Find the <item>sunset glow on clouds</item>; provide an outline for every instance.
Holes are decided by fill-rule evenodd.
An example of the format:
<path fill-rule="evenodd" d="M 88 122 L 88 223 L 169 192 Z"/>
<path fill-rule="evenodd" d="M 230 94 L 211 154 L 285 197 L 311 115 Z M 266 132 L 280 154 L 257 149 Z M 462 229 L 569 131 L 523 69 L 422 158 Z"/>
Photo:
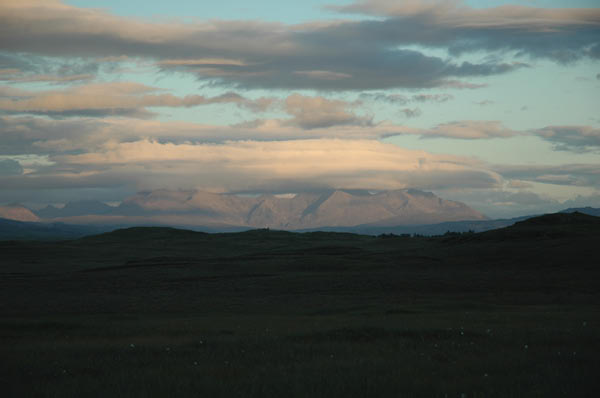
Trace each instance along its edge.
<path fill-rule="evenodd" d="M 259 5 L 247 20 L 234 10 L 249 6 L 240 1 L 227 19 L 217 5 L 191 11 L 188 4 L 146 5 L 139 10 L 117 2 L 25 0 L 0 3 L 0 204 L 18 201 L 35 205 L 93 198 L 116 202 L 140 190 L 171 189 L 250 193 L 288 193 L 336 188 L 381 190 L 403 188 L 428 189 L 445 198 L 458 199 L 492 216 L 519 215 L 532 209 L 555 210 L 570 204 L 600 206 L 600 9 L 585 2 L 486 2 L 486 9 L 469 2 L 421 0 L 401 1 L 376 0 L 309 2 L 298 13 L 303 20 L 291 22 L 283 4 L 269 11 Z"/>

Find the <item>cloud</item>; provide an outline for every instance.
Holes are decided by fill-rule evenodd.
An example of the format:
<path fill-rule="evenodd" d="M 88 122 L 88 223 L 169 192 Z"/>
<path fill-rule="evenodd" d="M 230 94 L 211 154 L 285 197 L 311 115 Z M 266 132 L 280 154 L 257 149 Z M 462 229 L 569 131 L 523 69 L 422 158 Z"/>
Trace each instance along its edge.
<path fill-rule="evenodd" d="M 350 103 L 345 101 L 328 99 L 319 96 L 315 97 L 310 97 L 297 94 L 292 94 L 285 99 L 284 104 L 285 111 L 294 117 L 288 123 L 303 128 L 310 129 L 328 127 L 339 125 L 372 126 L 372 116 L 358 116 L 348 109 L 358 106 L 358 103 Z"/>
<path fill-rule="evenodd" d="M 400 110 L 401 113 L 405 115 L 404 116 L 408 118 L 412 118 L 420 116 L 422 113 L 422 111 L 418 108 L 409 109 L 411 108 L 405 108 Z"/>
<path fill-rule="evenodd" d="M 421 88 L 438 86 L 472 88 L 479 86 L 457 79 L 506 73 L 525 67 L 525 63 L 485 62 L 476 64 L 467 62 L 457 63 L 449 59 L 427 55 L 420 51 L 410 50 L 406 46 L 442 47 L 455 52 L 488 48 L 491 52 L 513 47 L 517 51 L 532 51 L 553 44 L 557 51 L 573 52 L 578 56 L 580 47 L 593 45 L 597 40 L 588 30 L 594 28 L 593 23 L 581 24 L 579 14 L 568 14 L 562 21 L 573 39 L 557 41 L 553 30 L 541 32 L 531 27 L 490 26 L 486 23 L 478 24 L 479 13 L 473 14 L 474 20 L 463 26 L 446 25 L 436 15 L 420 14 L 376 20 L 343 20 L 290 25 L 257 21 L 153 22 L 116 16 L 100 10 L 73 7 L 57 1 L 29 1 L 17 3 L 4 1 L 0 6 L 0 26 L 4 27 L 0 50 L 55 57 L 104 58 L 114 59 L 123 55 L 153 59 L 162 71 L 184 71 L 215 84 L 248 88 L 265 88 L 343 90 L 387 89 L 397 87 Z M 517 43 L 529 43 L 526 48 Z"/>
<path fill-rule="evenodd" d="M 427 189 L 465 186 L 480 189 L 498 186 L 502 183 L 499 175 L 486 169 L 481 162 L 469 158 L 432 154 L 422 151 L 409 150 L 373 140 L 310 139 L 290 141 L 241 141 L 217 143 L 185 143 L 177 144 L 146 140 L 123 142 L 108 141 L 87 152 L 55 155 L 51 156 L 49 165 L 22 176 L 1 176 L 0 183 L 7 194 L 30 191 L 32 196 L 41 190 L 106 189 L 127 187 L 139 190 L 164 188 L 173 189 L 191 188 L 219 192 L 302 192 L 335 188 L 390 189 L 409 187 Z"/>
<path fill-rule="evenodd" d="M 309 71 L 294 71 L 295 74 L 306 76 L 310 78 L 324 80 L 335 80 L 351 78 L 352 76 L 348 74 L 344 73 L 328 71 L 320 70 L 311 70 Z"/>
<path fill-rule="evenodd" d="M 115 184 L 129 183 L 144 189 L 189 187 L 216 191 L 281 190 L 286 193 L 309 189 L 337 188 L 388 189 L 410 187 L 426 189 L 457 186 L 465 186 L 481 188 L 499 185 L 501 179 L 496 173 L 486 170 L 481 163 L 472 159 L 454 156 L 436 155 L 422 151 L 406 150 L 395 145 L 368 140 L 311 139 L 290 141 L 240 141 L 217 144 L 165 143 L 148 140 L 121 143 L 109 142 L 90 153 L 51 156 L 56 165 L 18 180 L 2 180 L 3 186 L 14 189 L 37 184 L 45 186 L 53 184 L 68 186 L 84 181 L 88 184 L 105 184 L 114 179 Z"/>
<path fill-rule="evenodd" d="M 412 96 L 412 100 L 418 102 L 428 102 L 441 103 L 446 102 L 454 98 L 452 95 L 446 94 L 417 94 L 419 95 L 414 95 Z"/>
<path fill-rule="evenodd" d="M 528 188 L 532 188 L 533 186 L 534 185 L 530 183 L 525 181 L 517 180 L 509 180 L 507 186 L 509 188 L 519 189 Z"/>
<path fill-rule="evenodd" d="M 565 207 L 558 201 L 547 196 L 538 194 L 534 192 L 526 190 L 515 190 L 494 189 L 478 190 L 468 189 L 458 191 L 448 190 L 438 193 L 445 198 L 460 201 L 466 203 L 473 208 L 493 218 L 509 218 L 526 215 L 531 215 L 547 213 L 559 211 Z"/>
<path fill-rule="evenodd" d="M 492 169 L 501 174 L 504 178 L 558 185 L 584 187 L 591 187 L 600 188 L 600 169 L 597 164 L 566 164 L 562 165 L 504 165 L 491 167 Z"/>
<path fill-rule="evenodd" d="M 219 126 L 177 121 L 142 120 L 118 118 L 101 118 L 48 119 L 43 117 L 25 116 L 0 116 L 0 155 L 33 154 L 57 154 L 72 151 L 83 151 L 94 150 L 108 141 L 121 142 L 134 141 L 142 139 L 151 139 L 163 142 L 179 143 L 192 142 L 216 143 L 239 140 L 294 140 L 311 138 L 375 139 L 404 134 L 417 134 L 420 130 L 404 126 L 387 123 L 379 123 L 375 125 L 332 125 L 328 127 L 315 127 L 308 129 L 299 126 L 298 122 L 315 124 L 315 120 L 306 120 L 301 118 L 256 120 L 229 126 Z M 316 121 L 322 123 L 332 118 L 326 114 Z"/>
<path fill-rule="evenodd" d="M 416 102 L 423 103 L 428 102 L 441 103 L 446 102 L 454 98 L 454 96 L 447 94 L 416 94 L 411 96 L 410 98 L 399 94 L 388 94 L 381 92 L 375 93 L 361 93 L 359 98 L 364 100 L 386 102 L 391 104 L 404 105 L 408 104 L 410 102 Z"/>
<path fill-rule="evenodd" d="M 494 104 L 494 101 L 485 99 L 487 100 L 483 100 L 474 102 L 474 104 L 482 106 L 486 106 L 489 105 Z"/>
<path fill-rule="evenodd" d="M 14 73 L 3 73 L 0 69 L 0 80 L 9 81 L 13 83 L 25 83 L 38 82 L 61 83 L 61 84 L 68 83 L 86 81 L 92 81 L 96 76 L 92 74 L 82 74 L 62 76 L 58 75 L 40 74 L 20 76 L 20 71 L 15 69 L 16 70 L 4 70 L 7 71 L 11 71 Z"/>
<path fill-rule="evenodd" d="M 532 133 L 553 144 L 555 149 L 559 150 L 577 152 L 598 151 L 600 148 L 600 129 L 589 126 L 549 126 L 541 129 L 533 130 Z"/>
<path fill-rule="evenodd" d="M 337 12 L 373 15 L 385 18 L 378 21 L 390 39 L 394 38 L 400 42 L 412 42 L 427 46 L 448 48 L 452 54 L 481 50 L 491 51 L 510 50 L 533 57 L 547 58 L 560 63 L 569 63 L 585 57 L 600 58 L 598 33 L 600 28 L 600 10 L 596 8 L 540 8 L 512 5 L 487 8 L 474 8 L 467 6 L 464 2 L 451 0 L 393 2 L 385 0 L 363 0 L 342 6 L 329 6 Z M 384 29 L 393 24 L 397 29 Z"/>
<path fill-rule="evenodd" d="M 109 62 L 100 63 L 92 60 L 73 58 L 69 59 L 51 58 L 29 54 L 0 52 L 0 80 L 12 83 L 29 83 L 33 82 L 63 84 L 74 83 L 93 80 L 101 69 L 110 69 Z"/>
<path fill-rule="evenodd" d="M 588 195 L 578 195 L 573 199 L 568 200 L 563 203 L 564 208 L 581 207 L 587 207 L 587 206 L 600 208 L 600 192 Z"/>
<path fill-rule="evenodd" d="M 508 138 L 520 134 L 503 126 L 500 121 L 459 121 L 441 124 L 431 129 L 422 131 L 423 138 L 438 137 L 464 139 L 470 139 L 468 140 L 479 139 L 502 138 Z"/>
<path fill-rule="evenodd" d="M 34 116 L 0 116 L 0 155 L 39 154 L 58 154 L 76 151 L 93 151 L 107 142 L 126 142 L 144 139 L 157 140 L 164 143 L 217 143 L 247 140 L 259 141 L 315 139 L 319 138 L 358 139 L 370 139 L 374 140 L 401 135 L 416 135 L 426 138 L 482 139 L 507 138 L 520 133 L 507 129 L 498 122 L 464 121 L 441 124 L 429 129 L 416 128 L 387 122 L 372 123 L 370 116 L 355 115 L 351 110 L 354 103 L 301 96 L 290 99 L 290 112 L 295 112 L 295 117 L 284 119 L 259 119 L 228 126 L 221 126 L 179 121 L 163 121 L 148 119 L 111 118 L 93 118 L 51 119 Z M 313 108 L 320 106 L 324 109 L 312 113 Z"/>
<path fill-rule="evenodd" d="M 162 67 L 175 67 L 179 66 L 190 67 L 212 67 L 235 66 L 245 66 L 247 65 L 244 61 L 236 59 L 214 58 L 200 58 L 196 59 L 169 59 L 162 61 L 158 62 L 158 65 Z"/>
<path fill-rule="evenodd" d="M 51 90 L 38 92 L 16 91 L 10 88 L 0 88 L 0 90 L 12 90 L 12 98 L 0 98 L 0 111 L 15 113 L 23 113 L 40 114 L 52 116 L 88 116 L 92 117 L 113 116 L 146 117 L 151 115 L 146 107 L 189 107 L 219 103 L 232 103 L 256 111 L 265 111 L 271 104 L 273 99 L 263 98 L 255 100 L 247 99 L 236 93 L 230 92 L 214 97 L 206 97 L 199 95 L 190 95 L 183 97 L 178 97 L 171 94 L 161 93 L 159 89 L 141 84 L 128 82 L 114 82 L 112 83 L 100 83 L 75 86 L 60 90 Z"/>
<path fill-rule="evenodd" d="M 441 82 L 440 86 L 443 87 L 447 88 L 460 89 L 476 89 L 483 88 L 489 86 L 486 84 L 478 84 L 465 82 L 461 81 L 451 80 L 448 80 Z"/>
<path fill-rule="evenodd" d="M 372 101 L 377 101 L 386 102 L 391 104 L 404 105 L 409 104 L 407 103 L 411 100 L 407 97 L 399 94 L 389 94 L 378 92 L 380 93 L 361 93 L 359 97 L 360 99 Z"/>
<path fill-rule="evenodd" d="M 12 159 L 0 159 L 0 176 L 19 175 L 23 174 L 23 168 L 19 162 Z"/>

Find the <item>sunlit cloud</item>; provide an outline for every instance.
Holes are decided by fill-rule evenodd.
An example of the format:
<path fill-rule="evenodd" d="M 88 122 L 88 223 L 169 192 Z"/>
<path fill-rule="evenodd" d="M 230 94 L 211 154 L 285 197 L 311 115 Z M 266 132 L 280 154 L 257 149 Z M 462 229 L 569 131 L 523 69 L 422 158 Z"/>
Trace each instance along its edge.
<path fill-rule="evenodd" d="M 411 187 L 458 195 L 487 209 L 502 206 L 512 212 L 557 206 L 562 203 L 539 187 L 559 187 L 573 195 L 599 190 L 600 135 L 594 110 L 600 53 L 600 9 L 551 8 L 508 5 L 476 9 L 459 0 L 357 1 L 326 7 L 336 13 L 301 24 L 233 19 L 203 19 L 187 16 L 146 19 L 119 15 L 109 9 L 77 7 L 58 0 L 0 1 L 0 184 L 3 198 L 37 198 L 40 190 L 61 197 L 83 190 L 97 190 L 112 199 L 140 190 L 286 193 L 332 189 L 393 189 Z M 532 159 L 491 163 L 493 144 L 531 144 Z M 464 148 L 487 148 L 461 157 L 443 153 L 468 153 Z M 423 150 L 403 148 L 392 141 Z M 547 151 L 536 152 L 536 142 Z"/>
<path fill-rule="evenodd" d="M 162 90 L 137 83 L 127 82 L 114 82 L 112 83 L 99 83 L 75 86 L 66 89 L 36 92 L 18 91 L 9 87 L 0 89 L 13 98 L 0 99 L 0 111 L 15 113 L 22 113 L 41 114 L 55 116 L 110 116 L 118 115 L 134 117 L 146 117 L 152 115 L 146 107 L 190 107 L 220 103 L 230 103 L 257 111 L 265 111 L 274 100 L 266 98 L 261 98 L 257 100 L 249 100 L 236 93 L 228 92 L 215 97 L 207 97 L 199 95 L 190 95 L 183 97 L 179 97 L 166 93 L 161 93 Z"/>

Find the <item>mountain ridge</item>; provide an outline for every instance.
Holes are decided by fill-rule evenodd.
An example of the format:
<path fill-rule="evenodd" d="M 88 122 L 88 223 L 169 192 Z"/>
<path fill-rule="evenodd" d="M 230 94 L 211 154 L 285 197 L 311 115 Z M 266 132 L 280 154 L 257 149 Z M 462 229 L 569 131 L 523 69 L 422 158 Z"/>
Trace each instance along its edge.
<path fill-rule="evenodd" d="M 24 222 L 0 218 L 0 240 L 49 240 L 74 239 L 95 234 L 108 232 L 120 229 L 144 226 L 151 227 L 185 229 L 198 232 L 219 233 L 226 233 L 250 231 L 258 231 L 249 227 L 230 225 L 219 225 L 191 227 L 179 224 L 139 223 L 118 223 L 101 225 L 97 224 L 67 224 L 59 222 Z M 460 221 L 445 222 L 436 224 L 405 226 L 379 227 L 371 226 L 337 227 L 328 227 L 291 230 L 291 232 L 306 233 L 344 233 L 364 235 L 414 235 L 431 236 L 442 235 L 449 232 L 453 233 L 497 231 L 519 223 L 519 229 L 528 228 L 526 224 L 520 224 L 521 221 L 532 219 L 549 220 L 538 214 L 507 219 Z M 544 221 L 537 220 L 532 228 L 545 228 Z M 587 215 L 594 216 L 588 213 L 600 212 L 600 208 L 593 208 L 589 207 Z M 565 213 L 564 211 L 549 215 Z"/>
<path fill-rule="evenodd" d="M 230 225 L 253 228 L 298 229 L 328 227 L 347 227 L 366 224 L 381 223 L 388 225 L 430 224 L 441 222 L 463 220 L 485 220 L 485 216 L 462 203 L 443 199 L 431 193 L 410 189 L 371 193 L 367 191 L 333 190 L 320 193 L 300 193 L 283 197 L 279 195 L 263 195 L 256 197 L 247 197 L 230 194 L 219 194 L 197 191 L 175 191 L 161 190 L 139 193 L 123 201 L 119 206 L 113 207 L 97 201 L 82 201 L 69 203 L 62 209 L 50 206 L 37 211 L 37 216 L 43 219 L 77 223 L 83 221 L 100 223 L 113 220 L 119 215 L 124 223 L 128 217 L 138 222 L 147 217 L 148 221 L 169 224 L 175 220 L 189 226 L 213 225 Z"/>
<path fill-rule="evenodd" d="M 40 217 L 33 212 L 29 209 L 19 204 L 12 204 L 4 206 L 0 206 L 0 218 L 9 219 L 17 221 L 28 222 L 35 222 L 40 221 Z"/>

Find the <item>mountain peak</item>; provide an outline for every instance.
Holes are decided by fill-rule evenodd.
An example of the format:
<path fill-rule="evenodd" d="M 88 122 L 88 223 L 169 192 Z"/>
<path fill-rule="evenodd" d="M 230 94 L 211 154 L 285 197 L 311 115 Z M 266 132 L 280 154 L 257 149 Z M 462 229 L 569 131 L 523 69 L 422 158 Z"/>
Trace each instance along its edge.
<path fill-rule="evenodd" d="M 0 218 L 8 219 L 12 220 L 21 221 L 39 221 L 39 218 L 29 209 L 19 204 L 13 204 L 5 206 L 0 206 Z"/>

